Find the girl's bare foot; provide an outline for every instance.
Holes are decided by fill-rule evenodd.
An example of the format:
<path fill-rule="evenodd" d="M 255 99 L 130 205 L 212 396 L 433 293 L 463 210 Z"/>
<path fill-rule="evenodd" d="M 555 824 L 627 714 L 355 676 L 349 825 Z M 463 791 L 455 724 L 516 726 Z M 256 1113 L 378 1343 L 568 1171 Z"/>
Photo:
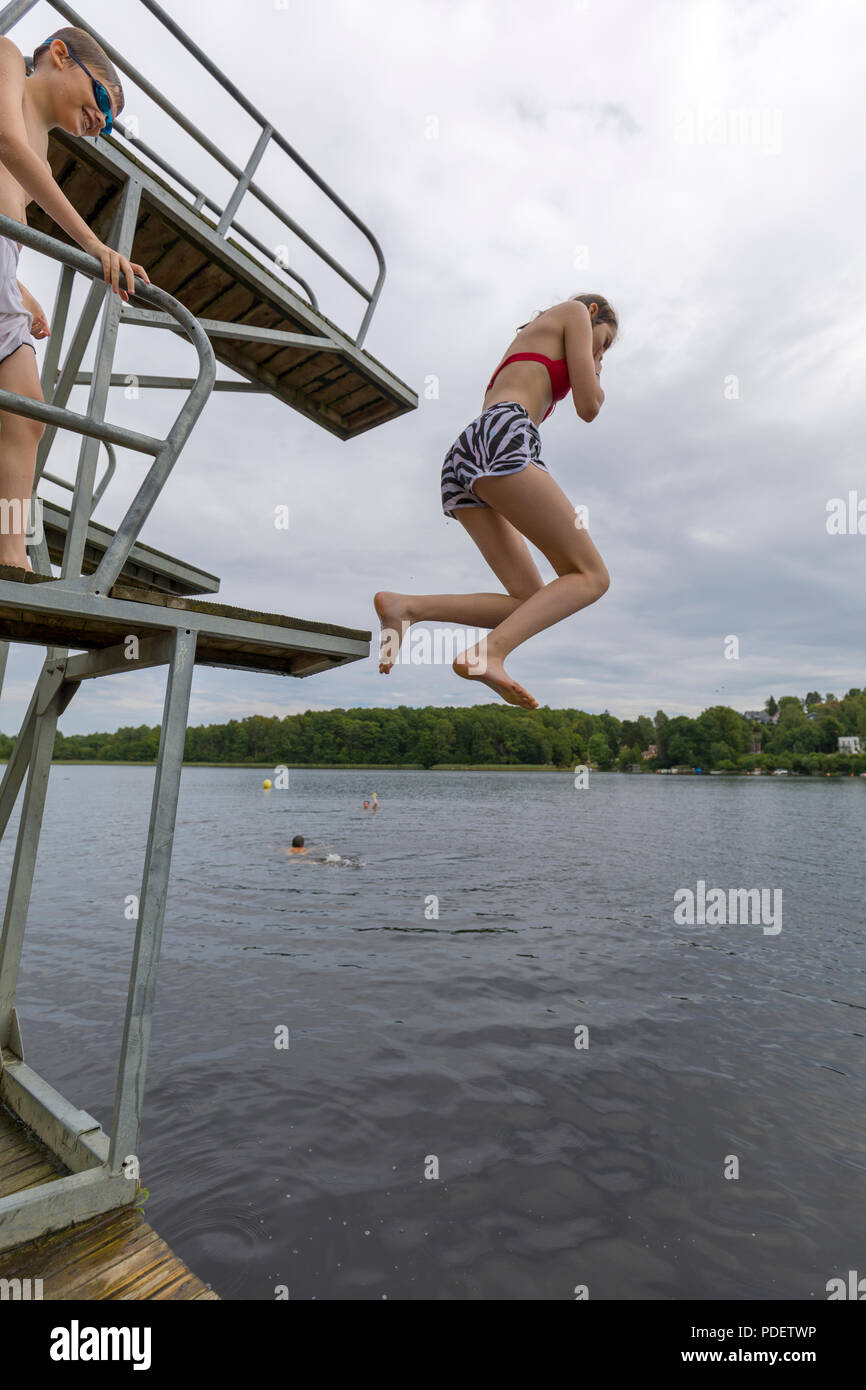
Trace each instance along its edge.
<path fill-rule="evenodd" d="M 507 673 L 501 660 L 486 654 L 486 639 L 482 639 L 479 643 L 460 654 L 452 664 L 455 673 L 464 678 L 482 680 L 508 703 L 531 709 L 538 708 L 538 701 Z"/>
<path fill-rule="evenodd" d="M 387 591 L 378 591 L 374 596 L 374 606 L 381 623 L 379 672 L 387 675 L 397 658 L 403 638 L 412 622 L 410 614 L 408 596 L 397 592 Z"/>

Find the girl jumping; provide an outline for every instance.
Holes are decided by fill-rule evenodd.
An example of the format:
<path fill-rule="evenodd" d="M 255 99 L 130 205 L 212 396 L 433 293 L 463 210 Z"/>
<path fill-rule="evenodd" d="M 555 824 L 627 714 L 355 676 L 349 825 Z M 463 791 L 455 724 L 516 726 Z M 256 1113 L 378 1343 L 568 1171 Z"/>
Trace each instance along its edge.
<path fill-rule="evenodd" d="M 539 702 L 504 670 L 505 656 L 530 637 L 599 599 L 609 587 L 610 578 L 600 555 L 572 505 L 541 459 L 538 425 L 570 391 L 578 417 L 588 423 L 595 419 L 605 399 L 600 379 L 603 355 L 617 336 L 618 318 L 607 300 L 598 294 L 581 294 L 541 312 L 521 327 L 488 385 L 480 414 L 461 434 L 446 454 L 441 473 L 442 510 L 460 521 L 507 593 L 414 595 L 379 590 L 373 601 L 382 626 L 379 671 L 386 675 L 395 663 L 403 637 L 414 622 L 429 620 L 490 628 L 488 635 L 456 657 L 452 665 L 459 677 L 482 680 L 508 703 L 535 709 Z M 526 543 L 526 538 L 546 556 L 558 577 L 545 585 Z"/>

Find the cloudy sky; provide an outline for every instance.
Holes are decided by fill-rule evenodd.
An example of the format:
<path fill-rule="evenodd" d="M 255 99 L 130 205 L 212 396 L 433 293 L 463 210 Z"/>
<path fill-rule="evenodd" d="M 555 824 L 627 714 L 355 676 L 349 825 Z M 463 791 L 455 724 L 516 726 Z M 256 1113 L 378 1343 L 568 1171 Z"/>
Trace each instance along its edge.
<path fill-rule="evenodd" d="M 712 703 L 758 708 L 769 694 L 843 691 L 865 683 L 862 592 L 866 534 L 828 535 L 827 503 L 855 491 L 866 507 L 863 459 L 864 289 L 862 230 L 864 10 L 856 0 L 833 0 L 819 8 L 793 0 L 593 0 L 528 7 L 512 0 L 246 0 L 174 1 L 172 15 L 370 227 L 382 245 L 389 271 L 365 347 L 419 393 L 419 410 L 344 443 L 268 397 L 214 394 L 142 536 L 145 541 L 220 575 L 222 601 L 375 631 L 374 591 L 467 592 L 500 588 L 458 522 L 442 516 L 438 474 L 448 445 L 480 409 L 485 385 L 518 326 L 536 311 L 585 290 L 607 295 L 620 314 L 621 337 L 604 361 L 605 407 L 589 427 L 566 398 L 542 427 L 543 459 L 573 502 L 588 507 L 591 533 L 613 578 L 603 599 L 512 652 L 508 668 L 543 704 L 619 714 L 696 713 Z M 456 679 L 448 665 L 402 665 L 380 677 L 374 641 L 370 659 L 305 680 L 196 668 L 189 723 L 362 705 L 464 705 L 497 700 L 486 687 Z M 258 131 L 134 0 L 81 0 L 86 18 L 243 165 Z M 86 682 L 60 722 L 67 734 L 161 720 L 166 668 Z M 260 179 L 283 206 L 369 286 L 376 275 L 372 251 L 280 154 L 265 162 Z M 142 135 L 217 199 L 228 196 L 229 178 L 128 82 L 126 112 Z M 172 335 L 127 327 L 120 338 L 116 370 L 191 372 L 192 351 Z M 311 278 L 325 313 L 354 334 L 365 305 L 291 238 L 291 262 Z M 16 732 L 42 659 L 41 648 L 11 647 L 1 729 Z M 152 392 L 133 402 L 112 392 L 110 419 L 164 434 L 180 403 L 178 393 Z M 116 525 L 140 479 L 144 460 L 127 454 L 95 517 Z M 19 274 L 51 314 L 55 270 L 25 248 Z M 26 53 L 62 21 L 42 3 L 10 35 Z M 243 203 L 243 219 L 270 245 L 286 240 L 274 221 Z M 48 468 L 74 476 L 78 445 L 63 443 Z M 290 505 L 289 531 L 272 525 L 277 502 Z M 69 495 L 46 483 L 41 493 L 66 503 Z M 728 637 L 738 638 L 739 657 L 725 658 Z"/>

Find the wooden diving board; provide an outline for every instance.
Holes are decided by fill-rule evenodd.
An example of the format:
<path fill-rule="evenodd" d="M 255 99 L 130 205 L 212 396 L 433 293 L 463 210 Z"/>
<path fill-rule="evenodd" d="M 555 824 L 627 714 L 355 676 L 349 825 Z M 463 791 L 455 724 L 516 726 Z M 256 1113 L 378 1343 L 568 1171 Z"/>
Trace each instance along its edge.
<path fill-rule="evenodd" d="M 64 587 L 64 581 L 0 564 L 0 640 L 91 650 L 114 648 L 108 663 L 119 671 L 147 663 L 127 661 L 119 654 L 131 633 L 142 639 L 161 636 L 182 626 L 197 631 L 195 664 L 243 670 L 268 671 L 301 678 L 368 656 L 372 632 L 342 626 L 116 584 L 107 598 Z"/>

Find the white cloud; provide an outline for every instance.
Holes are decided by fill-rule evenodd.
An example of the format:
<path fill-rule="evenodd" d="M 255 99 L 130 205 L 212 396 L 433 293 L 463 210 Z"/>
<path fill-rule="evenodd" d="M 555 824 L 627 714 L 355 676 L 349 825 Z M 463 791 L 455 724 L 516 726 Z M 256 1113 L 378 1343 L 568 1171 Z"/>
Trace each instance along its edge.
<path fill-rule="evenodd" d="M 864 537 L 826 537 L 825 500 L 864 486 L 859 413 L 865 349 L 860 331 L 866 297 L 861 241 L 864 9 L 850 0 L 817 10 L 803 0 L 605 5 L 555 0 L 531 13 L 515 0 L 344 3 L 246 7 L 224 0 L 202 7 L 178 0 L 172 14 L 370 226 L 384 248 L 389 273 L 366 346 L 419 392 L 428 374 L 439 376 L 440 396 L 404 418 L 344 444 L 269 398 L 215 395 L 145 529 L 144 539 L 221 575 L 223 601 L 375 630 L 372 595 L 380 586 L 427 592 L 500 588 L 458 524 L 443 520 L 437 483 L 444 450 L 479 410 L 484 386 L 516 328 L 537 309 L 585 289 L 607 293 L 622 315 L 622 336 L 604 364 L 605 408 L 590 430 L 564 400 L 542 430 L 545 461 L 571 498 L 590 503 L 593 533 L 613 578 L 602 601 L 517 649 L 510 664 L 542 704 L 575 703 L 625 714 L 699 710 L 719 695 L 746 709 L 774 694 L 863 684 L 862 649 L 850 636 L 861 598 Z M 232 672 L 197 671 L 190 722 L 358 703 L 466 704 L 496 697 L 440 668 L 378 676 L 375 640 L 370 660 L 299 682 Z M 94 0 L 87 14 L 108 37 L 136 34 L 132 59 L 243 164 L 256 137 L 132 0 Z M 159 719 L 162 681 L 151 672 L 77 695 L 61 724 L 69 732 Z M 367 244 L 306 191 L 282 156 L 266 166 L 276 196 L 318 236 L 363 279 L 374 273 Z M 166 334 L 121 335 L 119 369 L 190 371 L 190 350 Z M 736 118 L 720 142 L 707 138 L 709 116 L 752 111 L 781 112 L 779 147 L 736 138 Z M 42 654 L 14 648 L 1 727 L 15 732 Z M 141 429 L 167 428 L 180 399 L 169 395 L 128 403 L 112 395 L 111 416 Z M 228 184 L 135 98 L 159 145 L 223 196 Z M 117 523 L 144 465 L 126 456 L 97 518 Z M 364 305 L 323 275 L 322 309 L 349 328 L 359 325 Z M 706 669 L 693 653 L 735 631 L 751 658 Z M 21 275 L 50 311 L 54 272 L 25 251 Z M 290 532 L 275 534 L 270 519 L 276 499 L 293 507 Z M 271 239 L 276 224 L 251 212 L 244 219 Z M 692 113 L 691 140 L 676 138 L 684 107 Z M 315 258 L 298 250 L 297 267 L 315 278 Z M 438 139 L 424 135 L 429 116 L 439 118 Z M 731 375 L 740 395 L 724 398 Z"/>

